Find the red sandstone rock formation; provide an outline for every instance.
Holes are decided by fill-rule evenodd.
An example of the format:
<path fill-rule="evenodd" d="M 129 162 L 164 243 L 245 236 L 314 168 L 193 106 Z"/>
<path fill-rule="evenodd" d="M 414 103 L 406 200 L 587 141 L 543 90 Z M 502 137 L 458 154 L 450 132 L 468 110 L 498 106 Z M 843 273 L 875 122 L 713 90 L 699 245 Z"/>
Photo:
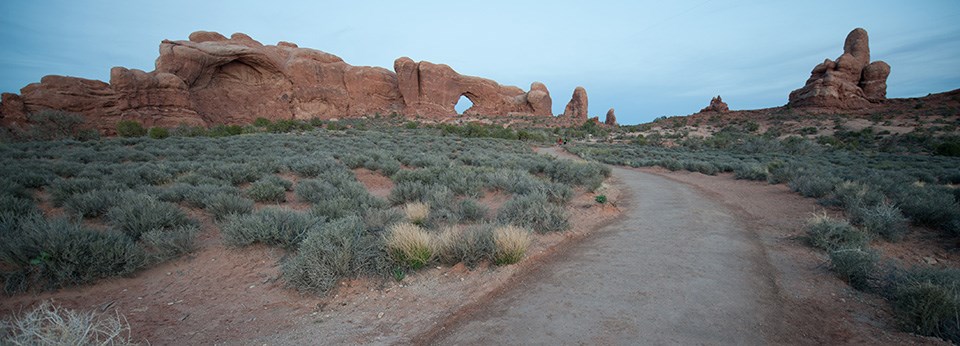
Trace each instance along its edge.
<path fill-rule="evenodd" d="M 502 86 L 492 80 L 476 77 L 461 75 L 445 64 L 434 64 L 426 61 L 416 62 L 406 57 L 400 57 L 393 64 L 398 79 L 400 92 L 405 106 L 403 112 L 408 115 L 417 115 L 431 117 L 447 117 L 457 115 L 455 107 L 461 96 L 467 97 L 473 104 L 464 114 L 493 116 L 502 115 L 528 115 L 551 116 L 552 100 L 546 86 L 538 82 L 532 84 L 529 92 L 525 92 L 519 88 L 512 86 Z"/>
<path fill-rule="evenodd" d="M 246 124 L 258 117 L 273 119 L 296 119 L 352 117 L 401 111 L 402 101 L 397 86 L 397 76 L 384 68 L 349 65 L 337 56 L 313 49 L 301 48 L 289 43 L 281 43 L 276 46 L 264 45 L 243 34 L 233 34 L 229 40 L 218 33 L 194 32 L 188 41 L 163 41 L 155 70 L 176 75 L 185 82 L 195 109 L 209 124 L 225 123 Z"/>
<path fill-rule="evenodd" d="M 814 68 L 805 86 L 790 93 L 789 102 L 790 106 L 838 109 L 855 109 L 867 107 L 874 103 L 883 102 L 886 98 L 886 80 L 890 72 L 890 66 L 884 62 L 880 61 L 870 62 L 869 42 L 867 33 L 864 29 L 858 28 L 850 32 L 845 41 L 843 54 L 835 61 L 828 59 Z"/>
<path fill-rule="evenodd" d="M 729 111 L 729 107 L 726 103 L 721 100 L 723 99 L 719 96 L 712 98 L 709 105 L 701 110 L 700 109 L 700 113 L 711 112 L 725 113 Z"/>
<path fill-rule="evenodd" d="M 205 125 L 191 106 L 186 87 L 182 80 L 173 75 L 157 72 L 148 73 L 138 70 L 130 70 L 120 67 L 116 67 L 111 70 L 110 83 L 80 78 L 50 75 L 42 78 L 40 83 L 34 83 L 22 88 L 20 95 L 4 93 L 0 106 L 1 123 L 5 126 L 26 123 L 27 114 L 46 109 L 60 110 L 86 115 L 88 126 L 106 132 L 112 131 L 117 121 L 124 119 L 136 120 L 147 126 L 173 127 L 180 124 L 193 125 Z"/>
<path fill-rule="evenodd" d="M 618 125 L 616 117 L 614 108 L 610 108 L 606 114 L 606 117 L 604 123 L 607 125 L 613 126 L 617 126 Z"/>
<path fill-rule="evenodd" d="M 285 42 L 266 46 L 239 32 L 227 38 L 218 33 L 199 31 L 190 35 L 187 41 L 162 41 L 155 71 L 147 72 L 116 67 L 111 70 L 110 83 L 73 77 L 48 76 L 21 89 L 20 95 L 5 93 L 0 100 L 0 124 L 7 126 L 25 122 L 27 114 L 46 109 L 61 110 L 85 115 L 90 125 L 104 132 L 112 132 L 117 121 L 124 119 L 137 120 L 147 126 L 173 127 L 179 125 L 248 124 L 258 117 L 270 119 L 298 119 L 348 117 L 395 113 L 433 117 L 447 117 L 456 115 L 454 107 L 460 96 L 467 96 L 475 105 L 464 113 L 482 115 L 506 115 L 517 114 L 551 116 L 552 100 L 546 86 L 538 82 L 532 84 L 529 92 L 510 86 L 502 86 L 488 79 L 460 75 L 448 66 L 424 62 L 416 63 L 408 58 L 396 59 L 394 72 L 378 67 L 351 66 L 335 55 Z"/>
<path fill-rule="evenodd" d="M 581 86 L 576 87 L 570 100 L 566 106 L 565 110 L 562 115 L 564 118 L 587 120 L 588 100 L 586 90 Z"/>

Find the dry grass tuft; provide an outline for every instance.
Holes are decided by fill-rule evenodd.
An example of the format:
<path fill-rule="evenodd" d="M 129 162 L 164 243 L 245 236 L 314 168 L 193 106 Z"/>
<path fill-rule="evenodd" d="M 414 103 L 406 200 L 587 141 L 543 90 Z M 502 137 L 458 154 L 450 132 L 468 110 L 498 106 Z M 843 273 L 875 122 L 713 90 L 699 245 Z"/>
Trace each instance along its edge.
<path fill-rule="evenodd" d="M 433 259 L 435 254 L 434 248 L 435 244 L 435 238 L 419 226 L 411 223 L 398 223 L 389 227 L 386 241 L 386 245 L 391 256 L 397 261 L 413 269 L 417 269 L 423 267 Z"/>
<path fill-rule="evenodd" d="M 412 202 L 414 203 L 409 203 L 404 206 L 404 213 L 408 221 L 416 225 L 422 226 L 427 219 L 429 215 L 430 211 L 430 206 L 424 203 L 418 202 Z"/>
<path fill-rule="evenodd" d="M 44 302 L 22 316 L 0 321 L 0 344 L 7 345 L 137 345 L 130 339 L 130 326 L 122 315 L 113 316 L 101 315 L 91 312 L 82 312 L 63 308 L 48 302 Z"/>
<path fill-rule="evenodd" d="M 497 265 L 507 265 L 519 262 L 524 256 L 532 240 L 529 231 L 525 229 L 511 225 L 496 228 L 493 232 L 494 244 L 495 244 L 494 261 Z"/>

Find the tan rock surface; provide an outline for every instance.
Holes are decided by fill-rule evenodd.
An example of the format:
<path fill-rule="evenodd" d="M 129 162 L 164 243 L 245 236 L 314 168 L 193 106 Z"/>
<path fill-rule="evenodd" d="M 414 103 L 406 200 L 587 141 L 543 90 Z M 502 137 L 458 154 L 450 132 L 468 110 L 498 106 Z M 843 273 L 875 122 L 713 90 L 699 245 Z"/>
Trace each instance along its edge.
<path fill-rule="evenodd" d="M 700 113 L 709 112 L 713 112 L 724 113 L 730 111 L 728 106 L 722 99 L 719 95 L 713 98 L 712 98 L 709 105 L 701 110 L 700 109 Z"/>
<path fill-rule="evenodd" d="M 850 32 L 845 41 L 843 54 L 835 61 L 828 59 L 814 68 L 805 86 L 790 93 L 789 102 L 791 106 L 835 109 L 842 110 L 868 107 L 872 104 L 883 102 L 886 98 L 886 79 L 890 74 L 890 66 L 881 61 L 870 63 L 869 42 L 867 32 L 860 27 Z"/>
<path fill-rule="evenodd" d="M 586 90 L 581 86 L 576 87 L 570 100 L 566 106 L 565 110 L 561 116 L 572 119 L 587 120 L 588 102 Z"/>
<path fill-rule="evenodd" d="M 189 40 L 163 40 L 155 71 L 147 72 L 116 67 L 111 72 L 110 82 L 60 76 L 46 76 L 39 82 L 24 87 L 19 94 L 4 94 L 0 103 L 0 124 L 7 126 L 25 122 L 27 114 L 47 109 L 78 113 L 86 116 L 89 125 L 110 134 L 120 119 L 138 120 L 146 126 L 174 127 L 181 124 L 205 126 L 220 124 L 248 124 L 259 117 L 275 120 L 283 119 L 344 118 L 396 113 L 437 118 L 457 116 L 454 105 L 462 95 L 475 103 L 465 114 L 490 116 L 513 115 L 551 116 L 552 99 L 545 85 L 535 81 L 527 92 L 513 86 L 503 86 L 492 80 L 461 75 L 448 66 L 402 58 L 395 60 L 394 72 L 380 67 L 351 66 L 335 55 L 281 41 L 276 45 L 265 45 L 242 33 L 235 33 L 228 38 L 216 32 L 197 31 L 189 35 Z"/>
<path fill-rule="evenodd" d="M 426 61 L 416 62 L 407 57 L 400 57 L 393 63 L 404 105 L 404 114 L 431 117 L 449 117 L 457 115 L 455 107 L 461 96 L 468 98 L 474 105 L 463 112 L 469 115 L 497 116 L 504 115 L 534 115 L 551 116 L 552 101 L 546 86 L 538 82 L 533 83 L 529 92 L 513 86 L 503 86 L 492 80 L 478 77 L 461 75 L 447 65 L 433 63 Z"/>
<path fill-rule="evenodd" d="M 606 114 L 606 117 L 604 123 L 607 125 L 613 126 L 617 126 L 618 125 L 616 117 L 614 108 L 610 108 Z"/>

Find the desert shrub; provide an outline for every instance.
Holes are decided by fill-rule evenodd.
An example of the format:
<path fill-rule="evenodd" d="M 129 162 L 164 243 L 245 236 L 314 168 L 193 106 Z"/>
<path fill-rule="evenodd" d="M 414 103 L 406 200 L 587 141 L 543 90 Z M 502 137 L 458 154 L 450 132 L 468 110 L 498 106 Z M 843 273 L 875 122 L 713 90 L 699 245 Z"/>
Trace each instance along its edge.
<path fill-rule="evenodd" d="M 874 206 L 883 203 L 885 198 L 883 194 L 876 190 L 861 182 L 846 181 L 839 184 L 835 187 L 834 193 L 838 201 L 846 208 Z"/>
<path fill-rule="evenodd" d="M 217 221 L 223 220 L 225 218 L 229 215 L 240 214 L 248 214 L 253 210 L 254 202 L 255 201 L 231 194 L 217 194 L 207 199 L 205 209 L 212 214 Z"/>
<path fill-rule="evenodd" d="M 355 217 L 348 217 L 323 225 L 318 231 L 310 233 L 300 245 L 296 255 L 282 265 L 283 276 L 291 286 L 304 290 L 323 294 L 332 289 L 340 278 L 361 275 L 383 275 L 389 271 L 391 265 L 386 252 L 382 236 L 366 231 L 363 221 Z"/>
<path fill-rule="evenodd" d="M 474 222 L 482 220 L 488 212 L 488 208 L 474 199 L 468 199 L 464 199 L 459 202 L 456 209 L 457 218 L 462 221 Z"/>
<path fill-rule="evenodd" d="M 129 274 L 143 266 L 145 262 L 145 253 L 127 236 L 118 232 L 91 230 L 79 224 L 60 218 L 48 220 L 38 214 L 21 220 L 13 229 L 0 234 L 0 261 L 20 273 L 27 282 L 19 287 L 28 287 L 36 285 L 46 288 L 55 288 L 86 283 L 102 278 Z"/>
<path fill-rule="evenodd" d="M 162 262 L 195 251 L 197 248 L 196 237 L 200 230 L 195 226 L 183 226 L 172 229 L 157 229 L 146 232 L 141 235 L 141 240 L 147 252 L 148 256 L 152 262 Z"/>
<path fill-rule="evenodd" d="M 713 164 L 709 162 L 703 161 L 693 161 L 689 160 L 687 161 L 683 161 L 682 163 L 685 169 L 692 172 L 697 172 L 702 173 L 708 175 L 716 175 L 718 172 L 718 168 Z"/>
<path fill-rule="evenodd" d="M 261 179 L 251 185 L 246 191 L 247 196 L 258 202 L 276 202 L 278 203 L 286 201 L 286 188 L 283 186 L 267 180 Z"/>
<path fill-rule="evenodd" d="M 734 175 L 735 179 L 751 180 L 756 181 L 766 181 L 768 178 L 768 173 L 766 167 L 756 164 L 744 164 L 736 167 L 734 171 Z"/>
<path fill-rule="evenodd" d="M 325 224 L 325 219 L 308 214 L 280 208 L 265 208 L 251 214 L 241 215 L 229 215 L 221 226 L 221 232 L 227 244 L 235 246 L 244 246 L 259 242 L 269 245 L 277 245 L 289 248 L 293 248 L 311 232 L 315 231 Z"/>
<path fill-rule="evenodd" d="M 554 160 L 552 165 L 546 167 L 546 173 L 554 181 L 570 185 L 582 186 L 591 192 L 600 186 L 604 179 L 610 176 L 612 171 L 609 167 L 601 164 L 591 162 L 587 163 L 576 162 L 569 160 Z"/>
<path fill-rule="evenodd" d="M 207 204 L 211 197 L 223 194 L 232 195 L 238 195 L 240 190 L 232 186 L 214 185 L 203 184 L 199 185 L 191 185 L 180 183 L 175 183 L 155 193 L 159 200 L 167 202 L 185 202 L 188 206 L 196 208 L 206 208 Z"/>
<path fill-rule="evenodd" d="M 165 128 L 159 127 L 153 127 L 149 129 L 147 133 L 149 138 L 156 139 L 162 139 L 166 138 L 170 136 L 169 130 Z"/>
<path fill-rule="evenodd" d="M 537 232 L 542 233 L 566 230 L 570 226 L 565 212 L 561 207 L 549 202 L 546 196 L 537 193 L 523 196 L 515 196 L 504 204 L 500 209 L 497 216 L 497 220 L 506 224 L 512 224 L 531 229 Z"/>
<path fill-rule="evenodd" d="M 256 181 L 262 176 L 261 172 L 257 170 L 255 166 L 246 164 L 220 164 L 216 165 L 208 166 L 198 170 L 198 173 L 229 182 L 233 185 L 239 185 L 245 183 Z"/>
<path fill-rule="evenodd" d="M 119 137 L 140 137 L 145 136 L 147 132 L 145 128 L 138 122 L 133 120 L 119 120 L 116 125 L 116 131 Z"/>
<path fill-rule="evenodd" d="M 955 343 L 960 341 L 960 294 L 960 272 L 956 269 L 917 268 L 907 271 L 893 279 L 891 299 L 894 306 L 894 313 L 904 331 L 920 334 L 940 337 Z"/>
<path fill-rule="evenodd" d="M 253 123 L 254 126 L 259 127 L 268 127 L 272 122 L 268 119 L 261 117 L 257 117 Z"/>
<path fill-rule="evenodd" d="M 321 157 L 319 158 L 300 158 L 287 164 L 288 168 L 295 173 L 302 177 L 309 178 L 317 177 L 322 175 L 326 176 L 332 173 L 339 173 L 342 175 L 349 172 L 345 172 L 345 167 L 329 157 Z"/>
<path fill-rule="evenodd" d="M 424 224 L 430 214 L 430 206 L 421 202 L 414 202 L 412 203 L 407 203 L 404 207 L 404 212 L 407 221 L 416 225 L 421 226 Z"/>
<path fill-rule="evenodd" d="M 519 262 L 524 256 L 528 247 L 532 241 L 529 231 L 512 225 L 497 227 L 493 232 L 493 238 L 495 249 L 493 257 L 495 265 L 507 265 Z"/>
<path fill-rule="evenodd" d="M 942 143 L 935 148 L 934 151 L 935 155 L 950 156 L 955 157 L 960 156 L 960 141 L 955 141 L 951 142 L 946 142 Z"/>
<path fill-rule="evenodd" d="M 683 164 L 679 161 L 675 159 L 665 159 L 660 162 L 659 165 L 671 171 L 677 171 L 683 169 Z"/>
<path fill-rule="evenodd" d="M 52 140 L 73 139 L 82 140 L 86 139 L 88 131 L 83 130 L 84 118 L 82 115 L 60 111 L 52 110 L 45 110 L 34 113 L 28 114 L 29 125 L 25 132 L 21 134 L 23 140 Z"/>
<path fill-rule="evenodd" d="M 902 187 L 894 192 L 893 198 L 904 214 L 912 220 L 915 224 L 937 228 L 945 228 L 956 219 L 960 218 L 960 206 L 951 193 L 941 189 L 937 189 L 926 186 L 918 186 L 913 185 Z"/>
<path fill-rule="evenodd" d="M 511 193 L 518 194 L 527 194 L 542 188 L 543 184 L 542 182 L 527 172 L 522 170 L 506 169 L 501 169 L 487 173 L 483 178 L 485 187 L 492 189 L 497 189 Z"/>
<path fill-rule="evenodd" d="M 908 231 L 907 224 L 908 219 L 904 217 L 899 208 L 891 204 L 883 203 L 871 207 L 857 206 L 850 208 L 851 220 L 853 223 L 861 225 L 865 231 L 878 235 L 889 241 L 900 241 Z"/>
<path fill-rule="evenodd" d="M 861 290 L 868 288 L 871 280 L 875 277 L 879 255 L 874 250 L 857 248 L 844 248 L 830 251 L 831 269 L 841 278 L 848 282 L 853 288 Z"/>
<path fill-rule="evenodd" d="M 391 207 L 391 209 L 370 209 L 363 217 L 364 227 L 371 232 L 385 232 L 389 226 L 404 220 L 405 215 L 400 211 Z"/>
<path fill-rule="evenodd" d="M 270 183 L 275 185 L 280 186 L 286 191 L 293 191 L 293 182 L 275 175 L 266 175 L 256 182 L 266 183 Z"/>
<path fill-rule="evenodd" d="M 232 184 L 227 181 L 209 176 L 196 173 L 189 173 L 180 176 L 173 180 L 176 182 L 196 186 L 204 185 L 223 186 L 228 186 Z"/>
<path fill-rule="evenodd" d="M 107 210 L 117 205 L 121 201 L 130 196 L 133 192 L 129 191 L 107 190 L 94 190 L 70 196 L 63 204 L 65 210 L 71 214 L 80 216 L 86 218 L 94 218 L 105 214 Z"/>
<path fill-rule="evenodd" d="M 869 238 L 867 234 L 857 229 L 844 220 L 836 220 L 822 214 L 813 217 L 806 225 L 807 239 L 811 246 L 825 250 L 830 251 L 838 249 L 862 248 L 869 242 Z"/>
<path fill-rule="evenodd" d="M 396 184 L 396 185 L 389 196 L 389 201 L 393 204 L 400 204 L 410 202 L 425 201 L 430 190 L 439 187 L 439 185 L 425 185 L 417 181 L 413 181 L 411 182 L 403 182 Z"/>
<path fill-rule="evenodd" d="M 22 198 L 32 198 L 32 193 L 28 190 L 22 185 L 6 177 L 2 177 L 4 178 L 0 178 L 0 195 Z"/>
<path fill-rule="evenodd" d="M 565 205 L 573 198 L 574 192 L 572 188 L 562 183 L 547 182 L 536 190 L 546 195 L 548 201 L 555 204 L 561 205 Z"/>
<path fill-rule="evenodd" d="M 106 215 L 109 224 L 115 228 L 125 233 L 134 239 L 138 239 L 142 233 L 153 230 L 162 229 L 170 229 L 194 224 L 176 204 L 160 201 L 150 196 L 139 194 L 133 194 L 125 197 L 114 206 L 107 210 Z"/>
<path fill-rule="evenodd" d="M 805 197 L 809 197 L 818 198 L 823 197 L 832 192 L 837 182 L 834 178 L 824 173 L 808 173 L 795 176 L 788 184 L 791 189 L 799 193 Z"/>
<path fill-rule="evenodd" d="M 482 224 L 467 228 L 462 231 L 459 227 L 453 226 L 444 228 L 439 234 L 436 241 L 437 257 L 440 262 L 445 264 L 452 265 L 462 262 L 465 265 L 471 268 L 475 267 L 482 262 L 493 259 L 495 248 L 493 237 L 493 225 Z"/>
<path fill-rule="evenodd" d="M 432 261 L 435 255 L 434 246 L 434 240 L 432 235 L 419 226 L 409 223 L 397 223 L 388 228 L 385 240 L 385 244 L 391 257 L 398 263 L 406 267 L 413 269 L 419 269 Z"/>
<path fill-rule="evenodd" d="M 39 212 L 35 202 L 31 199 L 17 197 L 6 195 L 0 195 L 0 211 L 14 215 L 27 215 Z"/>
<path fill-rule="evenodd" d="M 61 206 L 72 195 L 99 189 L 104 185 L 102 181 L 83 178 L 74 178 L 72 179 L 60 179 L 53 181 L 49 189 L 49 194 L 54 205 L 55 206 Z"/>
<path fill-rule="evenodd" d="M 9 345 L 137 345 L 132 341 L 130 326 L 122 315 L 101 315 L 94 312 L 84 312 L 63 308 L 45 300 L 44 302 L 19 316 L 13 316 L 0 322 L 0 344 Z"/>

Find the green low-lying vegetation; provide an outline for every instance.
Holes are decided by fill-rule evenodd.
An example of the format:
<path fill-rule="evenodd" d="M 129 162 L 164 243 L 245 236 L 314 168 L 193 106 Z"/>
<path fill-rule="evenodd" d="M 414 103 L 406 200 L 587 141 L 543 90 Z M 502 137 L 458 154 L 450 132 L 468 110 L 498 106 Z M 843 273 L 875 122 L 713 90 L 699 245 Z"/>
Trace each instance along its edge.
<path fill-rule="evenodd" d="M 479 138 L 434 128 L 362 130 L 325 125 L 261 121 L 248 127 L 213 127 L 199 137 L 182 128 L 160 133 L 124 124 L 122 137 L 80 141 L 68 136 L 52 140 L 15 142 L 0 144 L 0 203 L 3 207 L 0 258 L 6 292 L 52 288 L 88 283 L 107 277 L 129 275 L 142 268 L 195 251 L 202 224 L 214 224 L 226 245 L 239 248 L 259 243 L 288 250 L 282 268 L 290 286 L 325 294 L 341 278 L 368 275 L 401 278 L 409 271 L 435 263 L 477 265 L 484 262 L 503 265 L 517 262 L 529 242 L 515 231 L 509 234 L 520 241 L 508 242 L 494 230 L 513 225 L 527 232 L 557 232 L 569 227 L 565 209 L 576 189 L 591 191 L 598 188 L 611 171 L 598 163 L 581 163 L 535 154 L 522 140 Z M 391 233 L 402 222 L 410 222 L 430 239 L 429 252 L 397 252 Z M 372 196 L 351 170 L 365 168 L 390 178 L 396 185 L 387 198 Z M 511 196 L 504 206 L 492 212 L 479 201 L 486 193 L 500 192 Z M 288 203 L 307 204 L 308 208 L 289 209 Z M 51 209 L 62 213 L 63 218 L 48 218 Z M 415 217 L 405 216 L 405 211 L 413 212 L 422 209 Z"/>

